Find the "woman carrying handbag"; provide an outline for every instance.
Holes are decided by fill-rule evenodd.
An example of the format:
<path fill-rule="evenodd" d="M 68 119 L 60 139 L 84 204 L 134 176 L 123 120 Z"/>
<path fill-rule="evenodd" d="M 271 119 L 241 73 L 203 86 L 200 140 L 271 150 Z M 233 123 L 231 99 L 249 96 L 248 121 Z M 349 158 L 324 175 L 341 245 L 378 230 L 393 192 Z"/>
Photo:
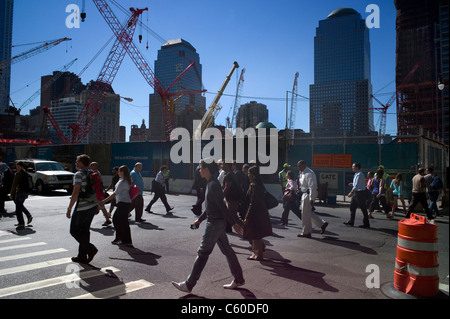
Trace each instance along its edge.
<path fill-rule="evenodd" d="M 297 196 L 298 186 L 295 180 L 294 173 L 291 171 L 287 171 L 287 182 L 285 190 L 283 197 L 285 201 L 285 206 L 282 214 L 281 221 L 281 225 L 284 227 L 288 225 L 288 221 L 289 211 L 293 211 L 296 216 L 301 220 L 301 214 L 297 200 Z"/>
<path fill-rule="evenodd" d="M 248 172 L 248 174 L 250 181 L 250 186 L 246 196 L 245 202 L 247 207 L 246 212 L 247 212 L 244 221 L 244 227 L 243 238 L 252 242 L 252 255 L 246 259 L 253 260 L 262 260 L 263 258 L 264 244 L 262 238 L 272 235 L 272 226 L 269 213 L 264 200 L 265 188 L 260 178 L 258 167 L 251 167 Z"/>

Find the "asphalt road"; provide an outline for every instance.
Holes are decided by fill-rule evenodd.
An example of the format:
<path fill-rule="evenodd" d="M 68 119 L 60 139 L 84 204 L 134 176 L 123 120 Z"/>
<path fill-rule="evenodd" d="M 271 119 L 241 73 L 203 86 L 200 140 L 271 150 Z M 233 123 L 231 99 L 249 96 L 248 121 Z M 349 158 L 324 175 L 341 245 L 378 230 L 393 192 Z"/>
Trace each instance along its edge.
<path fill-rule="evenodd" d="M 242 288 L 234 290 L 223 289 L 223 285 L 231 282 L 232 277 L 224 257 L 217 247 L 213 252 L 196 287 L 191 294 L 182 293 L 171 286 L 171 281 L 181 281 L 186 279 L 192 267 L 204 228 L 192 231 L 189 226 L 196 218 L 190 210 L 196 196 L 186 195 L 168 195 L 168 201 L 175 209 L 172 217 L 167 217 L 160 200 L 153 207 L 153 214 L 144 212 L 145 223 L 134 222 L 134 211 L 130 221 L 134 249 L 110 244 L 114 237 L 114 227 L 102 227 L 104 219 L 101 213 L 95 217 L 91 227 L 91 241 L 100 249 L 91 264 L 84 266 L 70 262 L 70 257 L 76 256 L 78 245 L 69 233 L 69 221 L 64 214 L 70 197 L 63 192 L 54 192 L 45 196 L 30 195 L 25 204 L 35 217 L 25 230 L 18 232 L 13 225 L 17 222 L 14 215 L 0 218 L 0 299 L 55 299 L 78 298 L 159 299 L 201 300 L 212 299 L 236 300 L 317 299 L 413 299 L 418 297 L 397 292 L 393 287 L 398 225 L 403 216 L 399 211 L 392 221 L 377 213 L 371 223 L 372 229 L 364 229 L 342 225 L 349 217 L 348 204 L 343 203 L 333 206 L 317 205 L 317 214 L 330 223 L 323 236 L 316 227 L 311 239 L 297 237 L 302 223 L 291 211 L 289 225 L 285 228 L 280 226 L 281 204 L 270 212 L 273 224 L 273 236 L 265 238 L 266 249 L 263 261 L 249 261 L 250 244 L 235 234 L 228 235 L 230 242 L 237 255 L 243 269 L 246 283 Z M 449 271 L 449 220 L 448 211 L 435 221 L 438 226 L 440 294 L 434 298 L 448 299 Z M 151 192 L 144 192 L 145 206 L 152 199 Z M 13 202 L 6 202 L 8 212 L 14 212 Z M 356 225 L 362 224 L 362 215 L 358 209 Z"/>

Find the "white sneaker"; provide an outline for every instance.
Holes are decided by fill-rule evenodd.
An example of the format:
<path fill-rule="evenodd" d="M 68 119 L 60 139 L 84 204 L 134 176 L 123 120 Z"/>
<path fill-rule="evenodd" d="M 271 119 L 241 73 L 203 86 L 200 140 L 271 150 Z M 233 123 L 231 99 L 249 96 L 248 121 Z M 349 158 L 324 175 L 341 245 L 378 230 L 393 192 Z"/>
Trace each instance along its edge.
<path fill-rule="evenodd" d="M 175 282 L 171 281 L 173 282 L 171 282 L 174 287 L 183 292 L 190 293 L 191 291 L 188 287 L 185 281 L 179 283 Z"/>
<path fill-rule="evenodd" d="M 242 283 L 236 283 L 234 279 L 230 284 L 227 284 L 223 286 L 226 289 L 236 289 L 236 288 L 244 285 L 245 283 L 246 282 Z"/>

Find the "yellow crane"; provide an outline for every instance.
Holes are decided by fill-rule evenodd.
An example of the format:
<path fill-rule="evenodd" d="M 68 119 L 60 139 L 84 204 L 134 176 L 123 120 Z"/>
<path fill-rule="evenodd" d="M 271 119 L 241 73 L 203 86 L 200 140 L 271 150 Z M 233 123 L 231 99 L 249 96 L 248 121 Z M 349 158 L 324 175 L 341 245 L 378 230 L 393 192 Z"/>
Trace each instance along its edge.
<path fill-rule="evenodd" d="M 201 130 L 202 132 L 206 129 L 213 126 L 215 118 L 220 111 L 222 107 L 219 105 L 219 101 L 227 85 L 230 80 L 232 75 L 236 68 L 239 68 L 239 64 L 235 61 L 230 71 L 221 87 L 204 115 L 201 122 Z"/>

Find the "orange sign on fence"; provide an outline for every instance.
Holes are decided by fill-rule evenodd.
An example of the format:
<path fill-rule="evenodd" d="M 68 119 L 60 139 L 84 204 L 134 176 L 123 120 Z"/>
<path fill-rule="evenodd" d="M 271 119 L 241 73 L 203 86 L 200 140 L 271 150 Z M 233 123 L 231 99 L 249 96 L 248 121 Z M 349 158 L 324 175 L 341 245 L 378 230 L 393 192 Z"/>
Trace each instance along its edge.
<path fill-rule="evenodd" d="M 332 167 L 347 168 L 351 167 L 352 163 L 352 155 L 350 154 L 313 154 L 313 166 L 316 167 Z"/>

